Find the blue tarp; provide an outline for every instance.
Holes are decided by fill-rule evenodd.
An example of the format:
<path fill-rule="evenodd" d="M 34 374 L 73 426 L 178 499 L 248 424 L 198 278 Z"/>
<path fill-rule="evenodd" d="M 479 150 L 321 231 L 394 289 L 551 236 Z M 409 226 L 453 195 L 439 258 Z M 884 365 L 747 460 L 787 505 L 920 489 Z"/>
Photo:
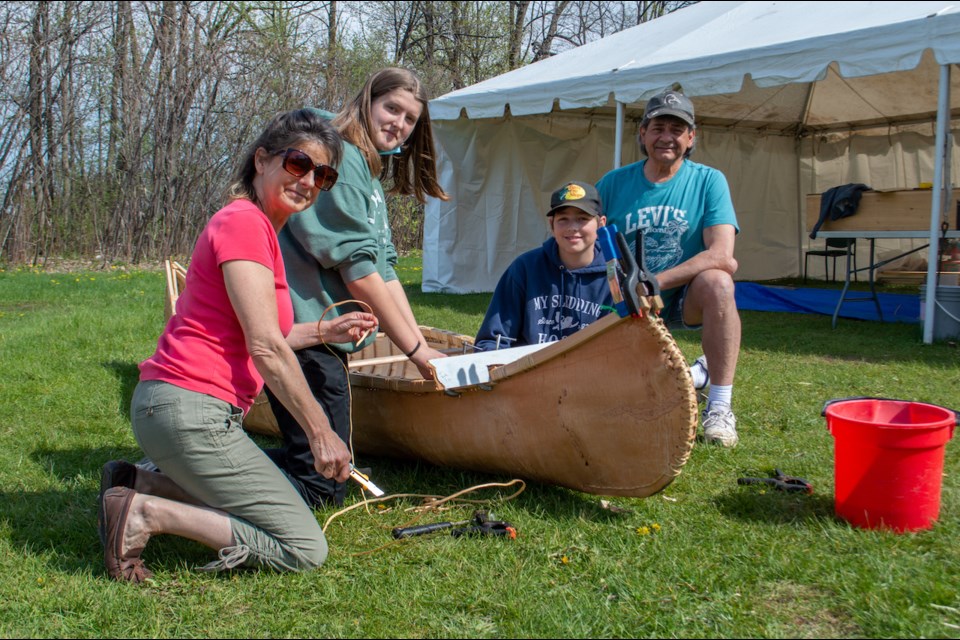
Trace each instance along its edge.
<path fill-rule="evenodd" d="M 735 296 L 738 309 L 743 310 L 817 314 L 832 316 L 841 294 L 840 290 L 828 289 L 767 286 L 749 282 L 737 282 Z M 919 323 L 920 317 L 920 302 L 919 295 L 877 293 L 885 322 L 896 322 Z M 843 305 L 840 310 L 839 317 L 879 321 L 874 301 L 853 301 L 869 296 L 869 291 L 848 291 Z"/>

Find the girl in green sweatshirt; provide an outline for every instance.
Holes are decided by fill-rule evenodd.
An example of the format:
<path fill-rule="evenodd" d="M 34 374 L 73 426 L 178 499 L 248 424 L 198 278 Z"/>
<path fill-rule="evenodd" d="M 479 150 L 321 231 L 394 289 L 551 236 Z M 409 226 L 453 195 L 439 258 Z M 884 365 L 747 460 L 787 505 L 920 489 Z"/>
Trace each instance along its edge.
<path fill-rule="evenodd" d="M 426 379 L 433 376 L 427 360 L 444 356 L 426 344 L 395 270 L 397 253 L 391 239 L 383 181 L 390 183 L 390 193 L 415 196 L 422 204 L 427 196 L 448 200 L 437 179 L 427 94 L 416 75 L 404 69 L 388 68 L 374 73 L 355 97 L 338 115 L 326 113 L 345 141 L 337 185 L 320 196 L 311 208 L 292 218 L 279 236 L 296 322 L 316 322 L 330 305 L 349 299 L 365 302 L 379 319 L 381 329 L 408 356 Z M 336 433 L 349 443 L 349 383 L 346 366 L 347 354 L 363 347 L 376 337 L 373 332 L 363 344 L 321 345 L 296 352 L 313 393 L 323 407 Z M 319 506 L 330 501 L 342 503 L 345 485 L 324 478 L 317 469 L 304 431 L 272 393 L 267 392 L 284 439 L 284 447 L 267 452 L 311 505 Z M 361 307 L 350 303 L 326 311 L 325 321 Z"/>

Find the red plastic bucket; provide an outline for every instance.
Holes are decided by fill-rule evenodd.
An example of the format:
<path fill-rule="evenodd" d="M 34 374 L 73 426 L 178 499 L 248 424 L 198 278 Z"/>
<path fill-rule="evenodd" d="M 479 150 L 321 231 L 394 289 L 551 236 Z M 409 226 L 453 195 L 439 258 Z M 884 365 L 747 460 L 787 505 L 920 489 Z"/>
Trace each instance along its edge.
<path fill-rule="evenodd" d="M 954 411 L 930 404 L 874 398 L 853 398 L 828 402 L 824 410 L 828 428 L 835 440 L 835 513 L 855 526 L 863 528 L 887 528 L 899 532 L 931 528 L 939 515 L 945 443 L 951 439 L 959 417 Z"/>

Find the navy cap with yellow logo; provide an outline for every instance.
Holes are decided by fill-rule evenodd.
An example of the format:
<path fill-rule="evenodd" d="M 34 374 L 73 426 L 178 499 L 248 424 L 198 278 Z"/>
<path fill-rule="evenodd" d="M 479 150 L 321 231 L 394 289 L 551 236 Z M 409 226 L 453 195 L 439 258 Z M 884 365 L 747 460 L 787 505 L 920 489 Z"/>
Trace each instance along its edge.
<path fill-rule="evenodd" d="M 592 184 L 575 181 L 571 181 L 552 194 L 550 204 L 550 209 L 546 215 L 551 216 L 559 209 L 566 207 L 574 207 L 591 215 L 596 216 L 603 216 L 600 198 L 596 189 Z"/>

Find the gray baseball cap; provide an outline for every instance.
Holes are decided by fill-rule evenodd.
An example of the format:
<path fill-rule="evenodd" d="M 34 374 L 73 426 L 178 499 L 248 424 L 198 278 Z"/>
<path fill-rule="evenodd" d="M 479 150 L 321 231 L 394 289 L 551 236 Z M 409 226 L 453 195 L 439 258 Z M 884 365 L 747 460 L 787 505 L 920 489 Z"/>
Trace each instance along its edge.
<path fill-rule="evenodd" d="M 654 118 L 662 116 L 671 116 L 679 118 L 691 126 L 695 126 L 693 104 L 687 97 L 678 91 L 667 90 L 651 98 L 646 105 L 643 121 L 645 123 Z"/>

